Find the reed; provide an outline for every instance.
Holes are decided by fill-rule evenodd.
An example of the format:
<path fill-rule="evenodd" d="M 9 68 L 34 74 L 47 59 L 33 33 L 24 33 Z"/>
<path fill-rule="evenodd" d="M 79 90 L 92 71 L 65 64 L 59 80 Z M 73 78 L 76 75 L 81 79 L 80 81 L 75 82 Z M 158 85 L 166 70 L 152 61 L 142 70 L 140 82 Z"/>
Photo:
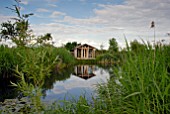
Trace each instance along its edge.
<path fill-rule="evenodd" d="M 116 72 L 116 76 L 110 80 L 109 81 L 105 86 L 100 86 L 99 93 L 100 98 L 106 106 L 104 110 L 107 110 L 107 112 L 112 113 L 138 113 L 136 114 L 143 113 L 170 113 L 170 103 L 169 105 L 170 99 L 169 93 L 170 89 L 170 80 L 169 76 L 170 76 L 168 69 L 170 64 L 169 60 L 170 60 L 168 55 L 169 53 L 169 46 L 164 46 L 155 48 L 155 50 L 148 48 L 146 44 L 145 47 L 145 51 L 139 51 L 136 53 L 131 52 L 133 51 L 128 50 L 126 57 L 126 62 L 119 67 L 119 69 L 114 69 Z M 154 64 L 153 61 L 154 57 L 155 59 Z M 155 52 L 155 57 L 154 55 Z"/>
<path fill-rule="evenodd" d="M 0 78 L 8 78 L 13 77 L 13 70 L 15 67 L 15 65 L 19 63 L 19 61 L 16 56 L 15 49 L 11 49 L 5 46 L 1 45 L 0 48 Z"/>

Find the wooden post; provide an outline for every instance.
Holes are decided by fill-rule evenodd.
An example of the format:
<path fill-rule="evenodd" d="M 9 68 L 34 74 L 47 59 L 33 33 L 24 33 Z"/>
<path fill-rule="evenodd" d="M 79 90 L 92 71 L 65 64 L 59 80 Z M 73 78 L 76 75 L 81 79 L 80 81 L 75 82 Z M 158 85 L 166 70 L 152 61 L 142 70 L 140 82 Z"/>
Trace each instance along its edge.
<path fill-rule="evenodd" d="M 76 50 L 75 48 L 74 53 L 75 58 L 77 58 L 77 48 Z"/>
<path fill-rule="evenodd" d="M 88 45 L 87 52 L 87 58 L 89 58 L 89 47 Z"/>
<path fill-rule="evenodd" d="M 93 52 L 93 49 L 91 55 L 92 53 L 92 60 L 93 58 L 94 50 Z"/>
<path fill-rule="evenodd" d="M 95 49 L 93 49 L 94 51 L 94 59 L 95 57 Z"/>
<path fill-rule="evenodd" d="M 84 49 L 84 59 L 85 57 L 85 47 Z"/>
<path fill-rule="evenodd" d="M 83 58 L 83 46 L 81 49 L 81 58 Z"/>

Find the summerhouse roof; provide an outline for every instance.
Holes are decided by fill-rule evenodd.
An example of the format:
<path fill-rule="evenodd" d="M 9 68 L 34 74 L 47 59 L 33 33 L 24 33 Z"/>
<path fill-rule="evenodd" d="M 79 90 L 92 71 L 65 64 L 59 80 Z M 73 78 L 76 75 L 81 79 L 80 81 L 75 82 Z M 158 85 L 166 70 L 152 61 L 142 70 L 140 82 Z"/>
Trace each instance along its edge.
<path fill-rule="evenodd" d="M 88 47 L 93 49 L 97 49 L 96 48 L 90 45 L 86 44 L 82 44 L 82 45 L 77 46 L 73 49 L 77 49 L 83 47 Z"/>

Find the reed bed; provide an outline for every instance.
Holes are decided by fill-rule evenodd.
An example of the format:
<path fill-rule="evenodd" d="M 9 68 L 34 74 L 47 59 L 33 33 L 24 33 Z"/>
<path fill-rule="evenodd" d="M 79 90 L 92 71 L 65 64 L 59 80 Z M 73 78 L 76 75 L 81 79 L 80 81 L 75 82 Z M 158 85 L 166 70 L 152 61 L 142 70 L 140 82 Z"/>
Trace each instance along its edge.
<path fill-rule="evenodd" d="M 124 113 L 137 114 L 143 113 L 150 114 L 155 114 L 170 113 L 170 78 L 170 70 L 169 72 L 170 64 L 170 56 L 169 58 L 170 50 L 170 46 L 166 46 L 156 47 L 155 50 L 154 50 L 146 45 L 144 50 L 139 51 L 135 53 L 129 50 L 127 52 L 126 57 L 125 55 L 126 62 L 119 67 L 120 68 L 115 68 L 116 73 L 115 77 L 109 80 L 108 84 L 99 87 L 99 96 L 100 100 L 102 100 L 105 105 L 104 109 L 107 113 L 124 114 Z"/>

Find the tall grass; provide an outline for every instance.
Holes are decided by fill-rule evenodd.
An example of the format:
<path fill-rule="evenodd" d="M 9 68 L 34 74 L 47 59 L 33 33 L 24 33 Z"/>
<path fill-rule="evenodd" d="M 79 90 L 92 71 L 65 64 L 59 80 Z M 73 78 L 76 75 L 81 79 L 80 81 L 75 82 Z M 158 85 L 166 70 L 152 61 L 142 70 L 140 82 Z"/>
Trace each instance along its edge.
<path fill-rule="evenodd" d="M 170 72 L 168 71 L 170 63 L 169 55 L 170 51 L 170 46 L 157 47 L 156 46 L 155 51 L 150 48 L 149 49 L 147 45 L 145 45 L 145 51 L 139 51 L 136 53 L 131 52 L 129 49 L 126 55 L 126 62 L 118 69 L 114 69 L 117 70 L 116 77 L 110 80 L 108 84 L 104 86 L 102 86 L 99 90 L 100 99 L 102 100 L 105 105 L 105 110 L 109 113 L 119 113 L 117 114 L 124 113 L 151 113 L 149 114 L 154 113 L 170 113 L 170 94 L 169 96 L 170 90 Z M 154 55 L 155 52 L 155 57 Z"/>
<path fill-rule="evenodd" d="M 75 63 L 75 59 L 74 56 L 72 56 L 70 52 L 64 48 L 56 48 L 56 54 L 60 56 L 58 57 L 61 58 L 62 62 L 66 64 L 67 65 L 71 65 Z"/>
<path fill-rule="evenodd" d="M 12 73 L 13 75 L 13 70 L 15 67 L 15 65 L 19 63 L 19 61 L 16 56 L 15 49 L 12 49 L 2 45 L 0 47 L 0 78 L 8 78 L 13 76 Z"/>
<path fill-rule="evenodd" d="M 58 58 L 58 62 L 57 61 L 56 66 L 58 63 L 62 64 L 70 65 L 74 63 L 75 61 L 73 56 L 64 48 L 46 47 L 45 47 L 29 48 L 22 47 L 16 48 L 9 48 L 4 46 L 0 46 L 0 77 L 9 77 L 14 76 L 14 74 L 13 70 L 18 66 L 19 70 L 21 70 L 26 73 L 30 75 L 37 72 L 36 71 L 36 64 L 38 67 L 39 63 L 40 62 L 44 64 L 41 66 L 47 66 L 50 64 L 52 64 L 55 59 Z M 35 67 L 31 67 L 33 63 L 35 66 Z"/>

